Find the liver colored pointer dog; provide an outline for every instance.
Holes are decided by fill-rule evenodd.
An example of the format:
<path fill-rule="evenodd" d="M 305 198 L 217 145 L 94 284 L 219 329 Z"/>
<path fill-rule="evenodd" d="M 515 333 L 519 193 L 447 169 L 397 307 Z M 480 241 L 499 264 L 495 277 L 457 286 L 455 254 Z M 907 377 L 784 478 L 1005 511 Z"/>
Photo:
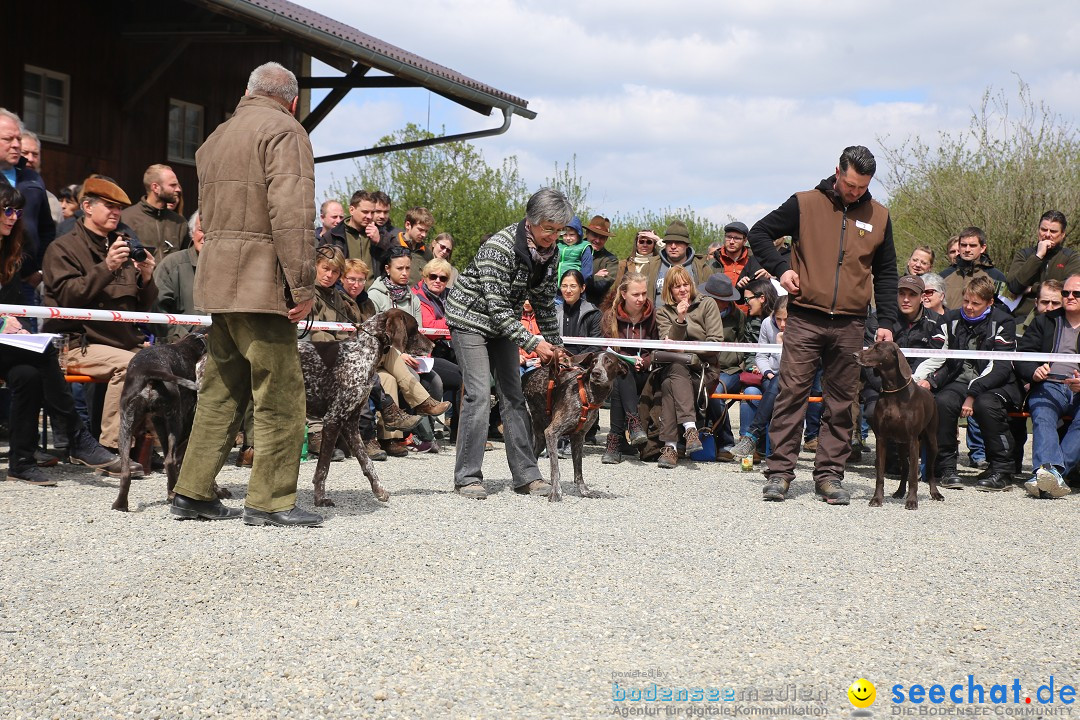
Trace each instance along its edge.
<path fill-rule="evenodd" d="M 415 318 L 400 309 L 392 309 L 376 315 L 358 327 L 355 336 L 340 342 L 299 342 L 300 358 L 304 377 L 308 416 L 323 417 L 322 448 L 333 448 L 340 433 L 353 456 L 358 460 L 376 498 L 383 503 L 389 501 L 389 493 L 383 488 L 359 434 L 359 418 L 368 398 L 381 357 L 393 347 L 415 356 L 429 355 L 434 344 L 422 334 Z M 332 456 L 332 452 L 321 452 L 313 480 L 316 506 L 333 506 L 334 502 L 325 495 L 325 482 Z"/>
<path fill-rule="evenodd" d="M 876 490 L 868 505 L 879 508 L 883 501 L 886 455 L 889 441 L 897 444 L 901 462 L 901 479 L 899 487 L 892 497 L 899 498 L 907 494 L 906 510 L 918 509 L 917 491 L 920 443 L 927 448 L 926 473 L 932 499 L 938 501 L 945 500 L 938 490 L 935 471 L 938 419 L 937 407 L 933 395 L 913 381 L 909 364 L 895 342 L 877 342 L 872 346 L 855 354 L 858 364 L 872 369 L 881 379 L 881 392 L 870 423 L 877 439 Z"/>
<path fill-rule="evenodd" d="M 127 512 L 131 473 L 130 447 L 133 433 L 141 433 L 147 418 L 151 418 L 159 440 L 166 449 L 165 462 L 168 497 L 171 501 L 193 423 L 198 387 L 196 380 L 198 364 L 207 350 L 203 333 L 191 333 L 176 343 L 151 346 L 140 351 L 130 360 L 120 403 L 121 411 L 118 445 L 121 460 L 120 491 L 111 508 Z M 218 498 L 230 498 L 231 492 L 214 484 L 214 489 Z"/>
<path fill-rule="evenodd" d="M 628 372 L 626 364 L 610 352 L 588 353 L 571 358 L 559 349 L 548 362 L 527 375 L 522 389 L 531 415 L 534 438 L 534 451 L 538 456 L 546 445 L 551 463 L 551 490 L 548 497 L 549 501 L 562 501 L 557 444 L 559 437 L 570 436 L 575 482 L 582 497 L 599 498 L 611 495 L 588 489 L 583 481 L 582 452 L 585 434 L 598 420 L 598 410 L 608 397 L 617 376 L 624 375 Z"/>

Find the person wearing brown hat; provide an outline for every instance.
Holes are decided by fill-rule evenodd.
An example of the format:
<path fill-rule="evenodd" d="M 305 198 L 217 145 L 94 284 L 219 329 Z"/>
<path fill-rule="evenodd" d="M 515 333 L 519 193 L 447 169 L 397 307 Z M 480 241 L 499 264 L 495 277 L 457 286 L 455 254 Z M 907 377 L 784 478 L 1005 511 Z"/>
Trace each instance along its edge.
<path fill-rule="evenodd" d="M 141 245 L 128 228 L 120 223 L 121 211 L 132 203 L 125 192 L 110 179 L 93 175 L 84 182 L 80 201 L 83 214 L 71 231 L 49 244 L 43 262 L 44 290 L 43 303 L 47 306 L 125 311 L 150 311 L 157 299 L 158 289 L 154 281 L 155 260 Z M 135 323 L 52 319 L 44 322 L 44 332 L 71 334 L 66 360 L 68 372 L 89 376 L 98 382 L 107 382 L 101 425 L 100 443 L 114 450 L 118 444 L 120 399 L 129 362 L 146 338 Z"/>
<path fill-rule="evenodd" d="M 584 228 L 586 239 L 589 245 L 581 255 L 581 271 L 586 280 L 584 297 L 598 307 L 613 284 L 618 271 L 619 261 L 616 255 L 604 247 L 611 234 L 609 219 L 596 214 Z"/>
<path fill-rule="evenodd" d="M 664 246 L 658 255 L 650 260 L 641 271 L 648 280 L 654 303 L 661 303 L 661 292 L 665 275 L 670 267 L 677 266 L 685 267 L 696 285 L 705 281 L 714 271 L 709 266 L 706 258 L 696 257 L 691 243 L 688 227 L 683 221 L 676 219 L 669 224 L 663 236 Z"/>

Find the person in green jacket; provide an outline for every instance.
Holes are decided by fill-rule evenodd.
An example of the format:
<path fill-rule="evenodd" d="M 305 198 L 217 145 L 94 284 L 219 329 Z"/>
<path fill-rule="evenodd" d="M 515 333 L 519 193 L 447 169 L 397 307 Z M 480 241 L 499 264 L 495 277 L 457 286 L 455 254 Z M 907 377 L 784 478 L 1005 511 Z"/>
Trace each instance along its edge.
<path fill-rule="evenodd" d="M 575 215 L 565 227 L 558 243 L 559 263 L 557 277 L 561 278 L 568 270 L 574 270 L 581 271 L 581 259 L 585 249 L 590 246 L 582 241 L 583 235 L 583 227 L 580 219 Z"/>

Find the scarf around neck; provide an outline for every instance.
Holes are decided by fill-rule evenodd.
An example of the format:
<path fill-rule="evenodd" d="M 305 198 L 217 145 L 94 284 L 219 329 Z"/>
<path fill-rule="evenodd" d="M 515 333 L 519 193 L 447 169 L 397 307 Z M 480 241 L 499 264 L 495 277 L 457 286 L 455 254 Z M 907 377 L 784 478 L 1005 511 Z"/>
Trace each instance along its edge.
<path fill-rule="evenodd" d="M 391 300 L 395 305 L 405 303 L 406 305 L 411 294 L 408 285 L 398 285 L 392 282 L 388 279 L 385 279 L 385 285 L 387 293 Z"/>

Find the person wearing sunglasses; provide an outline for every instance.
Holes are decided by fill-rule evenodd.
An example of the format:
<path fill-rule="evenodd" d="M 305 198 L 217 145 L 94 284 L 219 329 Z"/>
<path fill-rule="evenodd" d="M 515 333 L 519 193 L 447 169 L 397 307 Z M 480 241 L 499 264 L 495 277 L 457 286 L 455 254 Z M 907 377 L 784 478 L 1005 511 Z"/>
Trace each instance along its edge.
<path fill-rule="evenodd" d="M 432 258 L 422 268 L 422 280 L 413 287 L 413 292 L 421 305 L 421 325 L 426 330 L 435 330 L 446 334 L 439 337 L 430 337 L 434 344 L 432 353 L 433 361 L 433 372 L 441 379 L 443 392 L 442 397 L 455 404 L 461 385 L 461 372 L 456 361 L 456 356 L 449 338 L 449 328 L 446 321 L 445 305 L 449 290 L 448 286 L 453 269 L 449 262 L 440 258 Z M 423 446 L 417 451 L 424 451 Z"/>
<path fill-rule="evenodd" d="M 944 315 L 947 309 L 944 303 L 945 293 L 945 284 L 943 279 L 938 273 L 926 273 L 921 276 L 924 283 L 924 288 L 921 298 L 923 306 L 938 315 Z"/>
<path fill-rule="evenodd" d="M 38 172 L 30 167 L 26 158 L 22 156 L 22 133 L 24 128 L 19 116 L 4 108 L 0 108 L 0 184 L 6 184 L 18 190 L 23 197 L 23 232 L 26 251 L 32 258 L 35 273 L 42 262 L 45 250 L 57 235 L 56 225 L 52 215 L 45 184 Z M 24 301 L 33 296 L 32 289 L 41 279 L 37 277 L 25 279 L 27 287 L 22 290 Z"/>
<path fill-rule="evenodd" d="M 450 232 L 443 232 L 436 236 L 431 246 L 431 258 L 427 259 L 439 258 L 451 263 L 455 240 Z M 447 283 L 448 288 L 452 286 L 458 275 L 458 270 L 451 265 L 451 271 L 450 278 Z"/>
<path fill-rule="evenodd" d="M 54 421 L 55 429 L 67 434 L 69 460 L 115 475 L 119 475 L 120 459 L 100 446 L 88 431 L 76 411 L 69 387 L 60 368 L 57 349 L 51 345 L 41 353 L 0 344 L 0 377 L 11 390 L 10 423 L 10 447 L 7 478 L 39 486 L 55 486 L 57 481 L 40 469 L 57 465 L 59 459 L 38 449 L 38 417 L 43 407 Z M 0 183 L 0 304 L 22 305 L 17 279 L 19 267 L 26 257 L 22 224 L 24 199 L 15 188 Z M 27 334 L 17 317 L 3 316 L 0 320 L 0 334 Z M 141 475 L 142 467 L 133 462 L 133 471 Z"/>
<path fill-rule="evenodd" d="M 641 274 L 644 268 L 652 258 L 659 254 L 661 241 L 659 236 L 650 229 L 639 229 L 635 236 L 634 242 L 627 257 L 619 262 L 613 283 L 614 288 L 621 287 L 625 276 L 629 273 Z"/>
<path fill-rule="evenodd" d="M 481 244 L 476 254 L 450 290 L 445 307 L 456 354 L 462 371 L 465 391 L 460 417 L 454 477 L 454 490 L 466 498 L 483 499 L 488 495 L 482 483 L 484 452 L 490 412 L 491 377 L 494 373 L 506 438 L 506 456 L 515 492 L 522 494 L 549 494 L 551 486 L 543 480 L 533 452 L 531 424 L 521 387 L 518 348 L 537 352 L 541 362 L 551 360 L 557 346 L 562 346 L 554 305 L 557 288 L 557 238 L 574 214 L 570 202 L 561 191 L 544 187 L 528 199 L 525 218 L 500 230 Z M 522 308 L 527 299 L 533 307 L 541 334 L 532 334 L 521 324 Z"/>

